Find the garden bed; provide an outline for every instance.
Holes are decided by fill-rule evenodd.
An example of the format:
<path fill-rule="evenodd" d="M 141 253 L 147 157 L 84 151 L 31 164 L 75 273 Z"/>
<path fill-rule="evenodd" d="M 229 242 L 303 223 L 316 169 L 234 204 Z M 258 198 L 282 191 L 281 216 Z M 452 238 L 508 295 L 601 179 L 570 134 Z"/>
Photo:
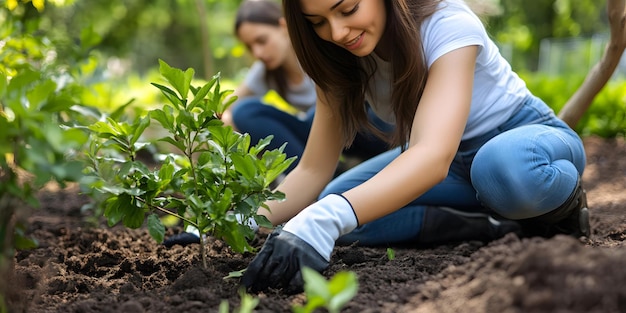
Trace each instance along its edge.
<path fill-rule="evenodd" d="M 584 139 L 589 162 L 583 179 L 591 212 L 592 237 L 584 241 L 568 237 L 520 239 L 512 234 L 491 243 L 470 242 L 419 249 L 394 247 L 395 259 L 389 260 L 386 248 L 339 247 L 335 250 L 330 267 L 324 274 L 328 277 L 342 270 L 354 271 L 359 277 L 359 293 L 341 312 L 626 312 L 626 156 L 626 142 L 622 139 L 605 139 L 592 137 Z M 90 227 L 80 209 L 89 199 L 73 188 L 58 190 L 48 188 L 40 193 L 42 207 L 31 214 L 29 232 L 40 242 L 37 249 L 18 252 L 15 259 L 15 276 L 9 278 L 13 288 L 9 301 L 15 312 L 37 313 L 42 312 L 217 312 L 221 302 L 226 299 L 232 309 L 240 304 L 238 279 L 223 279 L 229 272 L 244 269 L 252 258 L 252 254 L 235 254 L 221 241 L 211 240 L 209 252 L 210 269 L 202 270 L 197 245 L 165 247 L 156 243 L 145 229 L 131 230 L 120 227 Z M 305 302 L 304 294 L 287 295 L 275 290 L 255 295 L 260 301 L 255 312 L 291 312 L 291 306 Z M 265 237 L 259 235 L 252 245 L 260 247 Z M 168 236 L 181 230 L 168 229 Z"/>

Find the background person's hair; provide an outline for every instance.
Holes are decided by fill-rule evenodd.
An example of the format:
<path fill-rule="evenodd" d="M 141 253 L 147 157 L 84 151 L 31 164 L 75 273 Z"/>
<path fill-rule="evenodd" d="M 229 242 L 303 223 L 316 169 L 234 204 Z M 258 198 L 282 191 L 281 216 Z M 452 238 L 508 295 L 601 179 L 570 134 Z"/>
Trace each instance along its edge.
<path fill-rule="evenodd" d="M 393 146 L 403 146 L 408 142 L 413 119 L 424 88 L 428 73 L 421 40 L 420 29 L 422 22 L 434 13 L 441 0 L 384 0 L 387 16 L 384 37 L 395 46 L 390 51 L 393 70 L 393 82 L 392 105 L 396 122 L 395 132 L 391 138 L 385 137 L 368 122 L 364 102 L 369 80 L 367 72 L 373 72 L 375 63 L 370 57 L 365 57 L 367 69 L 362 67 L 360 59 L 345 49 L 322 39 L 316 34 L 310 22 L 303 16 L 300 0 L 283 0 L 283 10 L 294 49 L 303 68 L 319 87 L 330 95 L 339 104 L 332 109 L 338 113 L 342 120 L 344 138 L 346 145 L 350 145 L 356 133 L 365 127 L 389 142 Z"/>
<path fill-rule="evenodd" d="M 282 7 L 278 2 L 270 0 L 245 0 L 240 5 L 236 13 L 234 27 L 234 32 L 235 36 L 238 36 L 238 31 L 243 23 L 264 24 L 276 27 L 280 27 L 280 21 L 283 17 Z M 267 84 L 273 81 L 276 83 L 276 90 L 286 101 L 286 95 L 288 88 L 286 71 L 282 65 L 277 68 L 272 70 L 267 69 L 265 79 Z"/>

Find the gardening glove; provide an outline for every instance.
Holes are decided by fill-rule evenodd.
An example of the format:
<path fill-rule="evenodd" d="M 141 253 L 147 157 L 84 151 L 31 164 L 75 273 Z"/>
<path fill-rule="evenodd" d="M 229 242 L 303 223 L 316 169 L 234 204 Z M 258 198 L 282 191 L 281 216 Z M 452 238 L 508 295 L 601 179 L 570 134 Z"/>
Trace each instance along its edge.
<path fill-rule="evenodd" d="M 188 225 L 182 233 L 174 235 L 168 238 L 163 241 L 163 245 L 169 248 L 177 244 L 182 246 L 186 246 L 190 244 L 200 244 L 200 235 L 198 229 L 191 225 Z M 258 231 L 259 227 L 254 218 L 249 218 L 245 224 L 249 226 L 256 232 Z M 243 214 L 235 214 L 235 217 L 240 224 L 243 220 Z"/>
<path fill-rule="evenodd" d="M 249 290 L 256 292 L 265 290 L 269 288 L 282 288 L 289 293 L 297 293 L 302 291 L 304 284 L 300 270 L 305 266 L 321 272 L 328 267 L 331 254 L 337 238 L 355 229 L 358 225 L 358 221 L 350 202 L 342 196 L 337 194 L 331 194 L 306 208 L 285 224 L 283 228 L 275 230 L 267 239 L 262 249 L 249 265 L 242 278 L 242 284 Z"/>
<path fill-rule="evenodd" d="M 188 225 L 183 232 L 169 237 L 163 241 L 163 245 L 169 248 L 177 244 L 182 246 L 186 246 L 190 244 L 200 244 L 200 237 L 198 229 L 193 226 Z"/>

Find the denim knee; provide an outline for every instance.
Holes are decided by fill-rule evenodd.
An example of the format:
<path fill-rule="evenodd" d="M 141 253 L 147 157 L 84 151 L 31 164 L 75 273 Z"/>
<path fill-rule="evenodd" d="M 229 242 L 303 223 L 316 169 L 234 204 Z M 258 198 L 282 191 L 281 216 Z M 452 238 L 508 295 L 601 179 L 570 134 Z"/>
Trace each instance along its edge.
<path fill-rule="evenodd" d="M 480 148 L 474 159 L 471 170 L 472 183 L 477 192 L 479 200 L 487 207 L 507 218 L 514 219 L 531 218 L 545 213 L 557 207 L 565 201 L 575 187 L 584 166 L 584 151 L 580 147 L 577 139 L 557 128 L 543 125 L 527 125 L 503 133 L 495 137 Z"/>
<path fill-rule="evenodd" d="M 237 103 L 231 110 L 233 122 L 238 128 L 242 125 L 246 125 L 254 121 L 254 117 L 258 115 L 265 105 L 259 98 L 250 97 L 239 100 Z"/>

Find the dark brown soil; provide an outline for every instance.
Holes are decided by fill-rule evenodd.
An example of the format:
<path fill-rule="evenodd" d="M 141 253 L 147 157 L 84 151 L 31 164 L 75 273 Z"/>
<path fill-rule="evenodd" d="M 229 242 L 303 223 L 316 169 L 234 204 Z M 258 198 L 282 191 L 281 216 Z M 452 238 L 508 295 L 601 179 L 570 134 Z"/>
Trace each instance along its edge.
<path fill-rule="evenodd" d="M 512 234 L 492 243 L 468 242 L 425 249 L 395 248 L 396 258 L 390 261 L 384 248 L 339 247 L 335 251 L 330 268 L 324 274 L 329 277 L 341 270 L 355 271 L 359 279 L 359 293 L 341 312 L 626 312 L 626 156 L 626 142 L 622 139 L 602 139 L 593 137 L 584 139 L 588 155 L 588 164 L 584 177 L 591 213 L 592 237 L 585 241 L 559 235 L 551 239 L 534 238 L 521 240 Z M 221 241 L 212 241 L 210 245 L 210 269 L 202 270 L 197 245 L 167 248 L 153 241 L 144 229 L 130 230 L 124 228 L 90 227 L 80 207 L 90 200 L 72 189 L 46 191 L 41 193 L 42 207 L 30 217 L 30 232 L 40 243 L 39 249 L 17 252 L 15 260 L 15 276 L 10 278 L 13 294 L 8 300 L 13 307 L 12 312 L 138 312 L 218 312 L 221 301 L 228 301 L 231 309 L 240 305 L 237 279 L 223 279 L 229 272 L 244 269 L 253 256 L 233 254 Z M 277 290 L 256 295 L 260 300 L 255 312 L 291 312 L 291 306 L 305 302 L 304 294 L 287 296 Z M 264 239 L 258 239 L 253 244 L 258 247 Z M 169 235 L 181 229 L 169 229 Z"/>

